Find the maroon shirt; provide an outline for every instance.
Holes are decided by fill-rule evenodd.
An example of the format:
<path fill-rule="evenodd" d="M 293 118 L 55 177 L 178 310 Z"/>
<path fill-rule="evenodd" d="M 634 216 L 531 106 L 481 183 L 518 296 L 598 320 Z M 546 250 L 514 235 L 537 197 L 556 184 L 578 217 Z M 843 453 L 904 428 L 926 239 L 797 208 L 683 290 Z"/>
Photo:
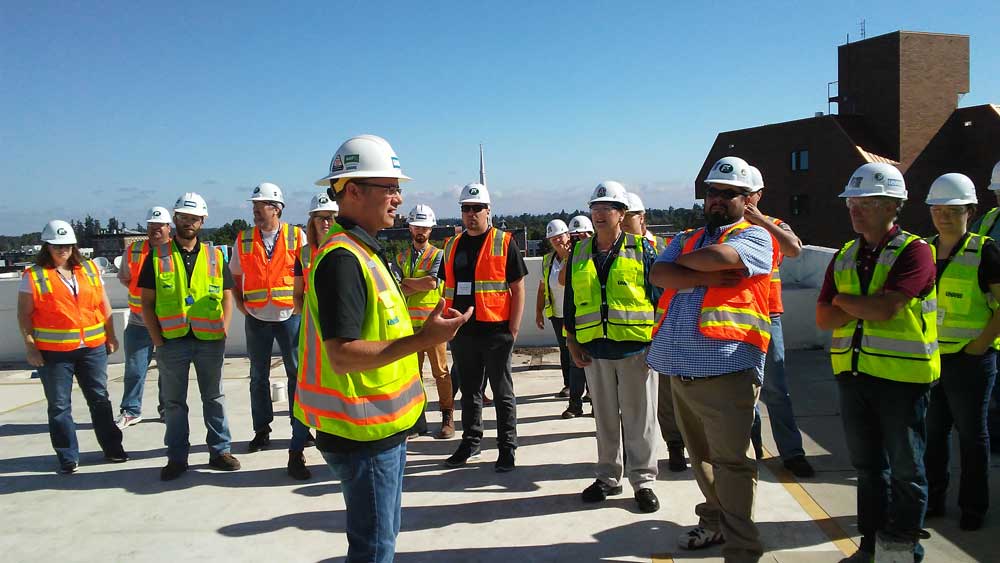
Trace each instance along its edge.
<path fill-rule="evenodd" d="M 928 295 L 936 283 L 936 265 L 929 245 L 917 242 L 908 245 L 899 256 L 889 272 L 883 290 L 888 291 L 898 291 L 911 298 L 919 298 Z M 879 255 L 887 243 L 900 232 L 899 225 L 894 225 L 877 247 L 869 248 L 864 238 L 860 238 L 860 246 L 858 254 L 857 268 L 862 288 L 867 288 L 872 276 Z M 834 257 L 828 266 L 818 299 L 819 303 L 831 303 L 837 292 L 833 277 Z"/>

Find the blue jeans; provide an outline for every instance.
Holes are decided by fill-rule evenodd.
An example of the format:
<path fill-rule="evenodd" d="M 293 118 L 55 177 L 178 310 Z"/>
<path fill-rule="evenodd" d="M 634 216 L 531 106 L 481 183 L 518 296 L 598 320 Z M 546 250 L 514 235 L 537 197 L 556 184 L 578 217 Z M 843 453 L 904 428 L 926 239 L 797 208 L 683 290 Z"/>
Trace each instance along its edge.
<path fill-rule="evenodd" d="M 771 316 L 771 338 L 766 357 L 764 379 L 760 397 L 761 401 L 767 406 L 772 431 L 781 459 L 786 460 L 805 455 L 800 432 L 795 419 L 791 399 L 787 385 L 785 367 L 785 354 L 781 316 Z M 759 441 L 761 422 L 759 407 L 755 407 L 755 417 L 752 434 Z"/>
<path fill-rule="evenodd" d="M 72 384 L 74 374 L 88 405 L 95 433 L 101 448 L 107 454 L 116 454 L 122 450 L 122 434 L 115 424 L 113 411 L 107 388 L 107 353 L 104 344 L 93 348 L 82 348 L 68 352 L 40 351 L 45 364 L 38 370 L 48 404 L 48 420 L 50 439 L 60 464 L 79 463 L 79 449 L 71 407 Z"/>
<path fill-rule="evenodd" d="M 960 442 L 960 475 L 958 504 L 963 513 L 985 516 L 990 497 L 989 488 L 990 436 L 987 429 L 987 411 L 991 392 L 996 376 L 996 352 L 991 349 L 981 356 L 973 356 L 962 352 L 942 355 L 941 378 L 931 390 L 927 421 L 927 447 L 925 459 L 929 490 L 929 502 L 943 507 L 950 479 L 949 462 L 952 426 L 956 427 Z"/>
<path fill-rule="evenodd" d="M 402 485 L 406 459 L 406 441 L 384 451 L 372 452 L 364 448 L 348 453 L 321 452 L 336 478 L 340 481 L 346 504 L 346 532 L 349 544 L 346 563 L 391 563 L 394 558 L 396 538 L 400 530 Z"/>
<path fill-rule="evenodd" d="M 212 458 L 230 451 L 231 438 L 224 408 L 224 394 L 222 382 L 222 370 L 224 358 L 225 340 L 202 341 L 190 336 L 166 340 L 163 346 L 157 347 L 156 354 L 164 401 L 166 429 L 164 441 L 167 448 L 168 460 L 186 464 L 190 447 L 187 397 L 190 366 L 194 365 L 201 398 L 203 415 L 207 431 L 206 441 Z"/>
<path fill-rule="evenodd" d="M 152 341 L 147 330 L 144 326 L 129 324 L 124 331 L 124 353 L 125 357 L 124 378 L 124 389 L 120 409 L 131 416 L 140 416 L 141 414 L 144 385 L 149 365 L 153 357 L 154 349 Z M 162 382 L 158 378 L 158 410 L 162 410 L 163 401 L 162 394 Z"/>
<path fill-rule="evenodd" d="M 923 460 L 926 440 L 926 419 L 929 385 L 904 383 L 862 375 L 841 374 L 836 376 L 840 392 L 841 415 L 851 461 L 858 474 L 857 497 L 858 528 L 861 534 L 861 549 L 869 553 L 875 553 L 876 533 L 888 539 L 916 543 L 915 560 L 922 560 L 923 550 L 918 541 L 926 507 L 928 490 Z"/>
<path fill-rule="evenodd" d="M 282 357 L 287 379 L 287 389 L 292 436 L 289 447 L 290 451 L 302 451 L 308 436 L 308 427 L 294 417 L 294 401 L 297 377 L 298 353 L 297 349 L 300 325 L 300 315 L 293 315 L 287 320 L 278 322 L 262 321 L 250 315 L 245 315 L 245 324 L 248 354 L 250 362 L 250 397 L 253 428 L 255 432 L 270 431 L 270 424 L 274 419 L 269 376 L 270 372 L 271 353 L 274 341 L 277 341 Z"/>

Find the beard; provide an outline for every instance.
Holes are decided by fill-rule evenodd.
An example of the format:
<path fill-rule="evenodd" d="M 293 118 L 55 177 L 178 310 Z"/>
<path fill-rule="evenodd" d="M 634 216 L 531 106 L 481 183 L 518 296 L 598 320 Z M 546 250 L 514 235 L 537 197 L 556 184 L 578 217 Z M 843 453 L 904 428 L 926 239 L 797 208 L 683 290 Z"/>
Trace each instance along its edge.
<path fill-rule="evenodd" d="M 734 223 L 740 218 L 738 217 L 729 217 L 726 212 L 718 209 L 713 210 L 707 210 L 705 213 L 706 225 L 709 229 L 713 229 Z"/>
<path fill-rule="evenodd" d="M 423 243 L 427 242 L 428 238 L 426 235 L 419 234 L 413 236 L 413 240 L 419 244 L 423 244 Z"/>

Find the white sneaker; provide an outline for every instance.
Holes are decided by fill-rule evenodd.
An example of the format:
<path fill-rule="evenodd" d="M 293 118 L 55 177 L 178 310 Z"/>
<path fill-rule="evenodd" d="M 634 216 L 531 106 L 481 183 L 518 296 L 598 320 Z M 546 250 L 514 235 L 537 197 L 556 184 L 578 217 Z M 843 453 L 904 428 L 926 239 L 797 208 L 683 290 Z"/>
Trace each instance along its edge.
<path fill-rule="evenodd" d="M 116 426 L 121 430 L 138 423 L 142 421 L 142 416 L 133 416 L 126 413 L 122 411 L 115 421 Z"/>
<path fill-rule="evenodd" d="M 722 533 L 710 530 L 704 527 L 698 526 L 677 537 L 678 539 L 678 546 L 683 549 L 690 550 L 705 548 L 714 545 L 726 542 Z"/>

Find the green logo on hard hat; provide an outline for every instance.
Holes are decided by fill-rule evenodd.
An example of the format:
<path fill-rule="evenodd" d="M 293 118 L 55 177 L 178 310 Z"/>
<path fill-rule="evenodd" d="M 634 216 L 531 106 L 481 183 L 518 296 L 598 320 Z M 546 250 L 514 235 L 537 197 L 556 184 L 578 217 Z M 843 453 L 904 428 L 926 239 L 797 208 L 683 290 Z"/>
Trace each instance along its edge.
<path fill-rule="evenodd" d="M 64 228 L 60 227 L 56 232 L 58 236 L 59 235 L 61 236 L 67 234 L 67 230 Z"/>
<path fill-rule="evenodd" d="M 260 186 L 257 186 L 253 191 L 254 194 L 260 193 Z"/>
<path fill-rule="evenodd" d="M 397 157 L 391 157 L 391 161 L 394 169 L 400 169 L 400 165 L 399 160 Z"/>
<path fill-rule="evenodd" d="M 322 196 L 317 199 L 319 204 L 326 204 L 330 201 L 329 200 L 326 196 Z"/>
<path fill-rule="evenodd" d="M 599 186 L 597 190 L 597 197 L 605 197 L 607 193 L 607 190 L 605 186 Z"/>
<path fill-rule="evenodd" d="M 474 187 L 473 187 L 469 189 L 469 195 L 475 196 L 479 194 L 479 192 L 478 188 Z"/>
<path fill-rule="evenodd" d="M 357 164 L 358 162 L 359 164 L 359 155 L 357 154 L 349 154 L 344 156 L 344 161 L 345 165 L 353 163 Z"/>
<path fill-rule="evenodd" d="M 874 179 L 876 182 L 880 182 L 884 180 L 885 177 L 883 173 L 879 172 L 878 172 L 874 174 Z"/>
<path fill-rule="evenodd" d="M 161 211 L 155 209 L 152 215 L 153 217 L 157 217 L 161 216 Z"/>
<path fill-rule="evenodd" d="M 734 169 L 732 165 L 728 163 L 723 163 L 719 165 L 719 171 L 722 173 L 727 174 L 732 173 Z"/>

